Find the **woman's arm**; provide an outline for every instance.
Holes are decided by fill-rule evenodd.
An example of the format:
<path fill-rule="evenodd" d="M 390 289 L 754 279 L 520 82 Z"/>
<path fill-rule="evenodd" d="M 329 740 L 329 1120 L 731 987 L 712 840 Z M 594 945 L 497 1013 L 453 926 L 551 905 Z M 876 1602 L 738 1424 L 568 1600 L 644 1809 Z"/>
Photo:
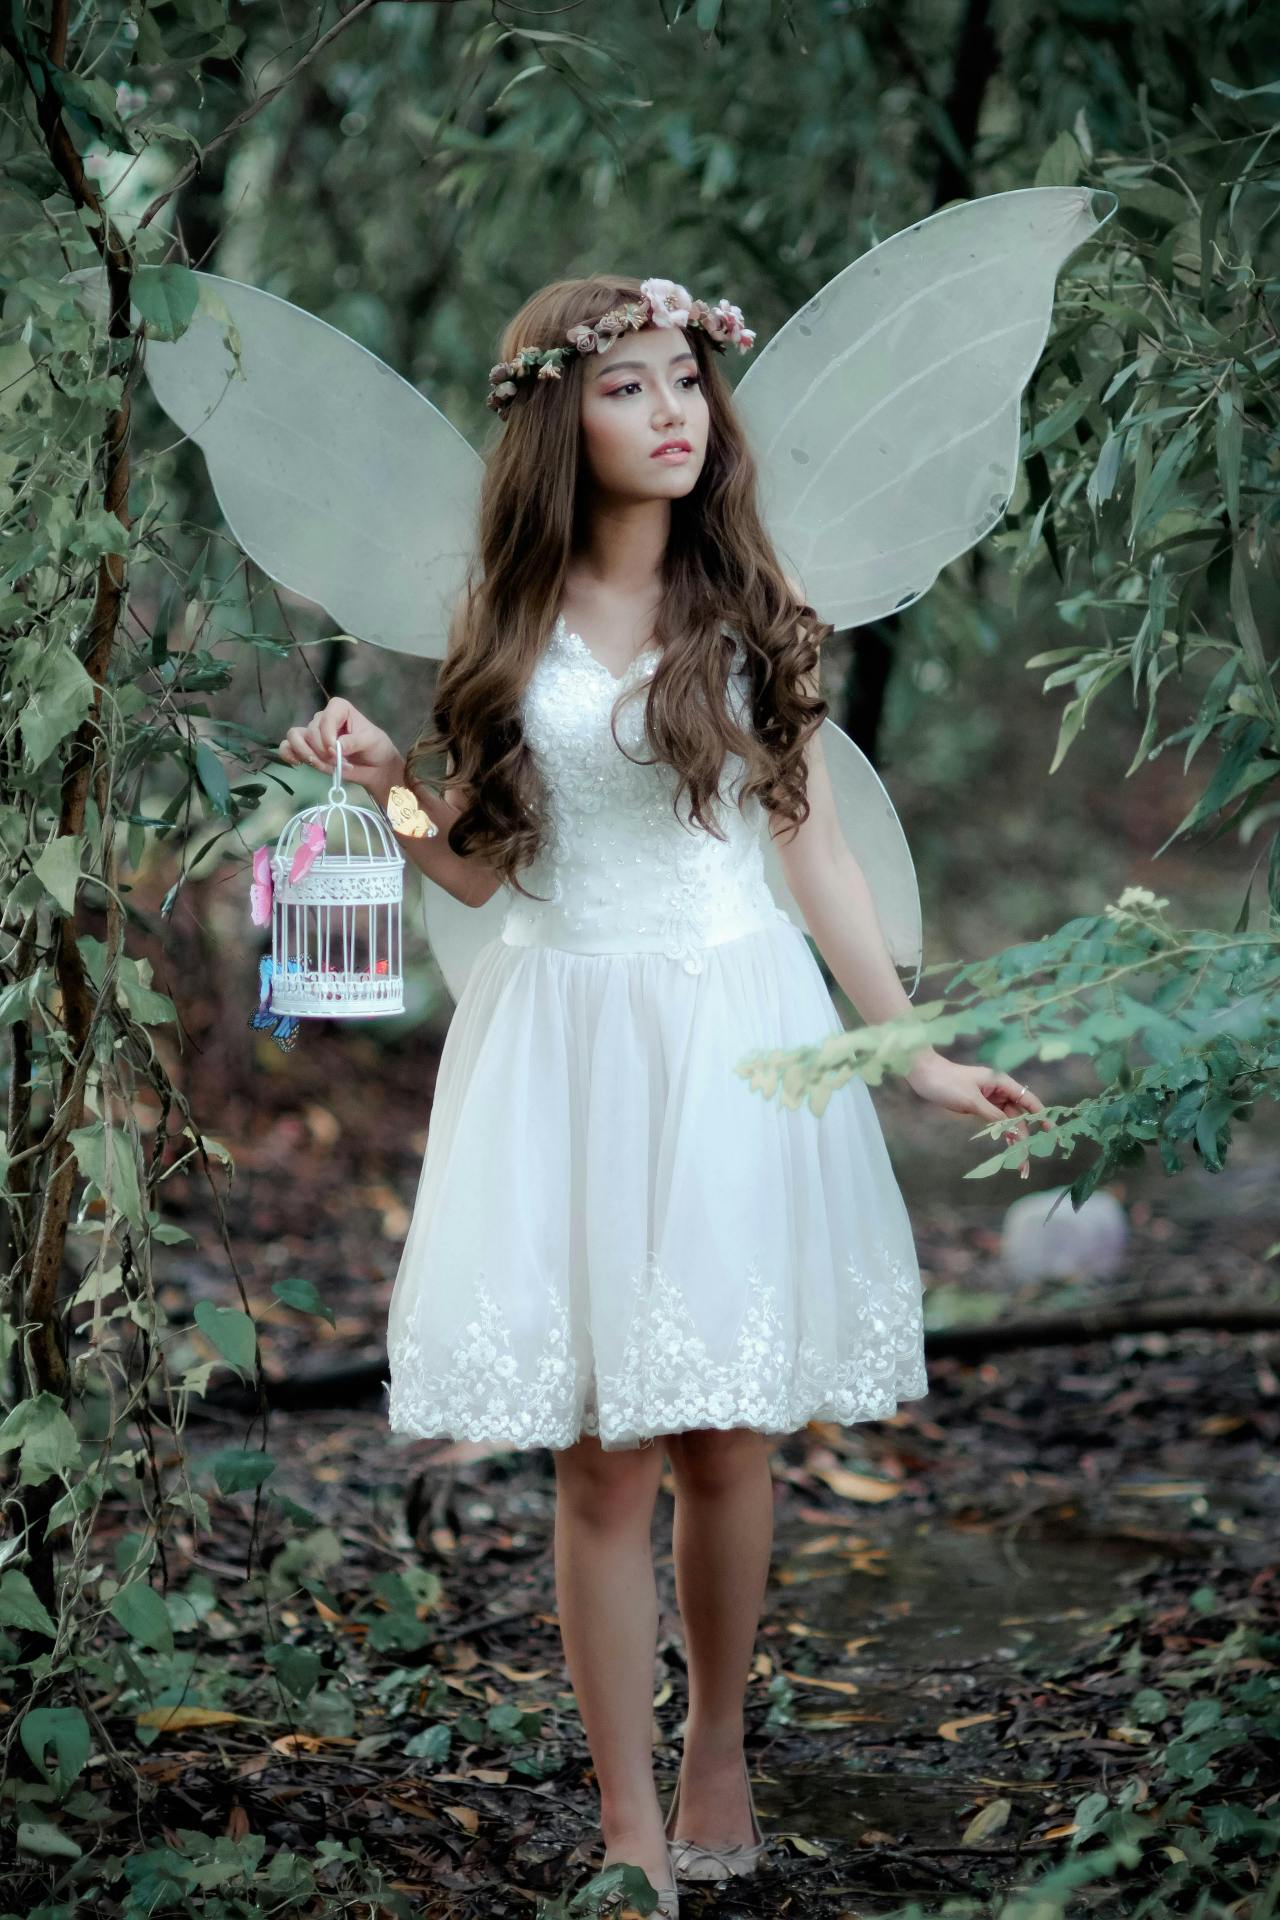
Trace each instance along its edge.
<path fill-rule="evenodd" d="M 889 951 L 865 874 L 843 836 L 819 729 L 808 740 L 805 752 L 809 815 L 798 829 L 792 821 L 770 819 L 770 828 L 786 882 L 830 970 L 864 1021 L 870 1026 L 914 1011 Z M 816 671 L 803 685 L 811 697 L 819 697 Z M 919 1058 L 938 1056 L 928 1047 Z"/>
<path fill-rule="evenodd" d="M 865 874 L 844 837 L 818 728 L 806 742 L 805 755 L 809 814 L 798 828 L 789 820 L 770 821 L 770 830 L 786 882 L 833 976 L 865 1022 L 873 1025 L 914 1011 L 888 948 Z M 985 1119 L 1017 1119 L 1007 1138 L 1027 1135 L 1023 1114 L 1042 1111 L 1042 1102 L 1008 1075 L 986 1066 L 968 1066 L 952 1061 L 929 1045 L 921 1048 L 904 1078 L 920 1097 L 960 1113 L 976 1113 Z M 817 667 L 800 683 L 811 698 L 821 698 Z"/>
<path fill-rule="evenodd" d="M 439 799 L 406 780 L 404 758 L 388 735 L 343 697 L 335 697 L 305 725 L 294 725 L 280 743 L 280 757 L 289 764 L 308 764 L 330 773 L 336 765 L 336 743 L 341 740 L 344 777 L 364 787 L 385 812 L 391 786 L 406 785 L 438 830 L 437 835 L 415 837 L 395 832 L 398 843 L 424 875 L 467 906 L 482 906 L 502 884 L 499 874 L 479 856 L 459 856 L 447 846 L 447 833 L 464 808 L 464 789 L 454 786 Z"/>

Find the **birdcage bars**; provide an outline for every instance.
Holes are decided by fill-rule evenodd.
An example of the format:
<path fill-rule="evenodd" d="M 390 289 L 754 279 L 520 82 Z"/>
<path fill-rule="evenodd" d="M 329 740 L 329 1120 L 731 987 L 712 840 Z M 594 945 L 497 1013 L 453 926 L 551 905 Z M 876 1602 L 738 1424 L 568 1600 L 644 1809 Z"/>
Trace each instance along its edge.
<path fill-rule="evenodd" d="M 272 861 L 272 1011 L 304 1017 L 375 1017 L 403 1012 L 402 905 L 404 858 L 382 815 L 347 803 L 341 780 L 341 742 L 336 744 L 334 779 L 325 803 L 293 815 L 280 836 Z M 311 823 L 319 821 L 325 839 L 297 881 L 288 876 Z M 328 846 L 331 827 L 335 827 L 341 845 L 330 853 Z"/>

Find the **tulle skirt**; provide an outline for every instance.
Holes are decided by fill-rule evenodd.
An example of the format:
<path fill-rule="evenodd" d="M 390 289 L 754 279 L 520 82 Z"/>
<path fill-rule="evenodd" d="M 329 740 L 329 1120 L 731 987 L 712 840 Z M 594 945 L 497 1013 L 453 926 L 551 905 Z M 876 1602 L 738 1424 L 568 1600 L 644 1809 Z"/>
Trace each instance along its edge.
<path fill-rule="evenodd" d="M 841 1029 L 838 1014 L 802 932 L 784 918 L 706 949 L 696 974 L 662 953 L 588 954 L 494 940 L 480 949 L 444 1039 L 418 1192 L 390 1303 L 388 1419 L 392 1431 L 561 1449 L 587 1433 L 613 1451 L 681 1430 L 746 1426 L 777 1438 L 818 1417 L 846 1423 L 883 1416 L 927 1392 L 919 1269 L 911 1229 L 867 1085 L 855 1076 L 834 1092 L 820 1116 L 755 1092 L 733 1066 L 755 1050 L 808 1044 Z"/>

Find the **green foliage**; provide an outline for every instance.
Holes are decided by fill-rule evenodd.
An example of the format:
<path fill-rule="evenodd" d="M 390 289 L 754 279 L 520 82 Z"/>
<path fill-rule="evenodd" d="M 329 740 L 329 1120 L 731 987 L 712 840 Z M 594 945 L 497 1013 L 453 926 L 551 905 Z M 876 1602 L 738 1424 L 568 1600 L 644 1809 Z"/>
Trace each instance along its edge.
<path fill-rule="evenodd" d="M 1069 1188 L 1076 1207 L 1101 1183 L 1156 1148 L 1166 1175 L 1182 1170 L 1190 1154 L 1211 1171 L 1222 1170 L 1235 1122 L 1248 1119 L 1258 1098 L 1274 1098 L 1280 1066 L 1280 952 L 1271 933 L 1225 935 L 1173 928 L 1166 915 L 1167 901 L 1132 887 L 1100 915 L 1075 919 L 1045 938 L 950 971 L 947 999 L 918 1004 L 911 1015 L 840 1034 L 807 1048 L 754 1053 L 736 1069 L 755 1091 L 821 1113 L 834 1092 L 856 1073 L 870 1085 L 908 1069 L 923 1046 L 944 1049 L 957 1039 L 977 1039 L 982 1060 L 1002 1071 L 1022 1073 L 1030 1060 L 1058 1061 L 1079 1053 L 1091 1063 L 1101 1090 L 1044 1109 L 1044 1124 L 969 1170 L 966 1178 L 984 1178 L 1016 1167 L 1026 1156 L 1045 1158 L 1092 1142 L 1095 1155 Z M 992 1120 L 978 1130 L 997 1135 L 1003 1122 Z"/>
<path fill-rule="evenodd" d="M 899 1071 L 922 1040 L 973 1039 L 1002 1068 L 1079 1054 L 1098 1089 L 1054 1110 L 1032 1153 L 1093 1147 L 1074 1199 L 1154 1146 L 1166 1170 L 1225 1163 L 1233 1126 L 1275 1093 L 1280 722 L 1262 589 L 1277 514 L 1273 88 L 1235 85 L 1247 23 L 1227 9 L 1188 21 L 1176 66 L 1162 9 L 1115 4 L 1007 15 L 983 131 L 962 138 L 953 119 L 954 21 L 939 10 L 902 27 L 884 10 L 667 0 L 666 10 L 590 9 L 552 29 L 454 7 L 348 10 L 316 37 L 312 18 L 185 0 L 172 7 L 68 16 L 65 51 L 38 7 L 0 17 L 4 263 L 0 271 L 0 1035 L 7 1049 L 8 1113 L 0 1148 L 9 1265 L 0 1330 L 10 1365 L 0 1443 L 10 1493 L 0 1603 L 14 1856 L 60 1920 L 91 1883 L 111 1889 L 114 1915 L 410 1909 L 359 1845 L 329 1838 L 306 1860 L 253 1834 L 208 1838 L 184 1826 L 134 1852 L 89 1777 L 91 1752 L 121 1763 L 174 1728 L 240 1719 L 243 1682 L 201 1644 L 214 1596 L 202 1576 L 171 1586 L 158 1546 L 172 1529 L 207 1533 L 215 1496 L 253 1510 L 247 1578 L 262 1613 L 262 1715 L 305 1702 L 310 1726 L 350 1732 L 356 1689 L 334 1682 L 332 1648 L 274 1632 L 275 1606 L 302 1586 L 336 1621 L 334 1533 L 271 1487 L 272 1456 L 240 1444 L 210 1454 L 199 1492 L 178 1453 L 187 1402 L 225 1368 L 255 1383 L 260 1357 L 248 1308 L 199 1299 L 189 1324 L 173 1326 L 155 1294 L 153 1251 L 188 1237 L 164 1216 L 165 1183 L 194 1163 L 211 1180 L 232 1158 L 196 1121 L 157 1049 L 178 1020 L 140 945 L 166 930 L 193 867 L 233 849 L 269 785 L 256 766 L 278 735 L 216 707 L 217 696 L 290 656 L 295 634 L 278 606 L 256 606 L 226 530 L 206 528 L 200 470 L 149 423 L 138 365 L 147 340 L 179 338 L 195 303 L 179 230 L 221 270 L 280 287 L 418 378 L 479 445 L 496 324 L 536 283 L 610 257 L 702 284 L 719 277 L 766 335 L 858 250 L 929 208 L 941 168 L 952 192 L 1082 180 L 1117 192 L 1121 211 L 1063 278 L 1055 324 L 1028 399 L 1024 497 L 991 541 L 1017 588 L 1051 575 L 1068 643 L 1028 663 L 1067 694 L 1052 773 L 1103 696 L 1127 684 L 1140 721 L 1128 775 L 1171 746 L 1213 765 L 1173 836 L 1237 834 L 1267 859 L 1264 906 L 1226 933 L 1176 928 L 1145 894 L 948 975 L 948 994 L 909 1021 L 764 1061 L 753 1083 L 818 1109 L 845 1077 Z M 1050 1920 L 1134 1873 L 1181 1896 L 1197 1873 L 1234 1893 L 1241 1850 L 1273 1859 L 1274 1837 L 1214 1787 L 1227 1761 L 1275 1727 L 1275 1695 L 1264 1671 L 1189 1703 L 1166 1744 L 1160 1814 L 1099 1795 L 1081 1800 L 1072 1845 L 1006 1920 Z M 447 1689 L 421 1660 L 440 1583 L 413 1569 L 384 1575 L 354 1615 L 368 1697 L 426 1720 L 404 1746 L 425 1768 L 448 1762 L 455 1732 L 536 1781 L 557 1768 L 539 1714 L 503 1699 L 449 1721 Z M 644 1896 L 630 1868 L 545 1911 L 582 1912 L 611 1889 Z M 274 1284 L 290 1309 L 335 1320 L 308 1280 Z M 138 1523 L 103 1553 L 98 1508 L 108 1498 Z M 256 1528 L 263 1512 L 292 1529 L 263 1571 Z M 1149 1688 L 1134 1697 L 1138 1724 L 1163 1728 L 1168 1701 Z M 271 85 L 240 102 L 226 88 L 269 68 Z M 654 206 L 667 208 L 663 260 L 651 260 Z M 165 889 L 158 917 L 140 904 L 158 871 Z M 1022 1157 L 1014 1148 L 972 1170 L 986 1178 Z M 108 297 L 85 296 L 109 260 Z"/>
<path fill-rule="evenodd" d="M 1146 1608 L 1129 1604 L 1115 1610 L 1105 1628 L 1109 1657 L 1125 1661 L 1133 1689 L 1126 1725 L 1131 1733 L 1147 1728 L 1150 1768 L 1117 1789 L 1087 1791 L 1074 1804 L 1065 1858 L 1040 1865 L 1034 1858 L 1015 1891 L 989 1901 L 955 1899 L 926 1910 L 914 1902 L 885 1915 L 885 1920 L 933 1920 L 936 1914 L 985 1920 L 1073 1920 L 1085 1911 L 1101 1920 L 1156 1920 L 1187 1911 L 1210 1920 L 1245 1914 L 1268 1920 L 1280 1899 L 1280 1826 L 1269 1791 L 1270 1765 L 1280 1733 L 1280 1679 L 1275 1660 L 1280 1641 L 1249 1626 L 1235 1626 L 1215 1642 L 1197 1646 L 1179 1670 L 1164 1673 L 1162 1692 L 1145 1683 L 1150 1625 Z M 1216 1600 L 1211 1588 L 1199 1596 L 1210 1616 Z M 1167 1697 L 1173 1687 L 1185 1696 L 1181 1701 Z"/>

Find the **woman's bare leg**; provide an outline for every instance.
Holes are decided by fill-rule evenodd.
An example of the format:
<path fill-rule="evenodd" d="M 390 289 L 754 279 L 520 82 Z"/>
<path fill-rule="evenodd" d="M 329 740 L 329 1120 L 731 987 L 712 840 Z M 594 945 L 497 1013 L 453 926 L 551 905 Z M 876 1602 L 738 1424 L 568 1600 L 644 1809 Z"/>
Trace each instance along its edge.
<path fill-rule="evenodd" d="M 744 1698 L 769 1571 L 773 1534 L 773 1489 L 767 1440 L 752 1428 L 691 1430 L 666 1437 L 676 1485 L 673 1543 L 678 1601 L 682 1618 L 688 1666 L 689 1707 L 684 1740 L 678 1830 L 670 1838 L 690 1839 L 708 1847 L 723 1847 L 751 1841 L 750 1811 L 743 1773 Z"/>
<path fill-rule="evenodd" d="M 633 1449 L 606 1451 L 594 1436 L 585 1436 L 554 1455 L 557 1489 L 554 1542 L 558 1613 L 567 1666 L 597 1776 L 606 1865 L 623 1860 L 641 1866 L 656 1889 L 671 1885 L 671 1870 L 652 1768 L 653 1702 L 658 1611 L 651 1536 L 653 1510 L 665 1460 L 662 1440 Z"/>

